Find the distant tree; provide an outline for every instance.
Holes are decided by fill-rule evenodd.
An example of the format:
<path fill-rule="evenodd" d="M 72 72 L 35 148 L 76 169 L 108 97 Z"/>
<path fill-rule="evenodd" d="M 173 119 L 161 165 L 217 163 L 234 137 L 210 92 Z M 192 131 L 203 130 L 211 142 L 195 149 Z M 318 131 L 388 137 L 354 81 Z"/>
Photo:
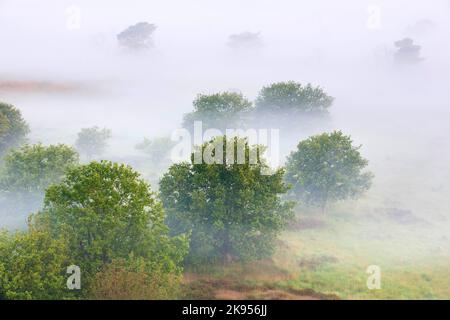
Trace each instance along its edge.
<path fill-rule="evenodd" d="M 157 137 L 159 138 L 150 139 L 144 138 L 144 140 L 136 146 L 136 149 L 141 151 L 150 158 L 150 159 L 154 166 L 163 163 L 167 163 L 169 160 L 171 149 L 177 144 L 168 137 Z"/>
<path fill-rule="evenodd" d="M 198 148 L 196 152 L 219 155 L 222 150 L 222 163 L 208 164 L 204 162 L 197 164 L 194 160 L 196 156 L 192 152 L 192 162 L 172 165 L 160 182 L 161 197 L 168 214 L 167 221 L 173 233 L 191 232 L 190 263 L 200 263 L 206 260 L 214 261 L 219 260 L 228 261 L 233 258 L 242 259 L 251 259 L 267 257 L 271 254 L 274 246 L 274 240 L 292 215 L 292 204 L 282 202 L 279 197 L 288 190 L 283 181 L 284 170 L 277 170 L 271 175 L 263 174 L 268 168 L 256 146 L 250 146 L 246 140 L 230 139 L 219 137 Z M 240 149 L 246 160 L 244 164 L 238 164 L 237 157 Z M 258 154 L 257 161 L 250 162 L 250 154 Z M 232 148 L 235 150 L 234 155 L 226 152 Z M 223 159 L 231 159 L 228 163 Z"/>
<path fill-rule="evenodd" d="M 129 27 L 117 35 L 118 40 L 120 45 L 132 49 L 145 49 L 153 46 L 152 40 L 151 36 L 156 29 L 156 25 L 145 22 L 141 22 Z"/>
<path fill-rule="evenodd" d="M 96 127 L 82 129 L 78 134 L 78 137 L 75 144 L 76 147 L 79 152 L 84 155 L 90 160 L 94 157 L 102 155 L 105 151 L 108 145 L 107 140 L 111 138 L 111 130 L 105 128 L 101 129 L 95 126 Z"/>
<path fill-rule="evenodd" d="M 78 164 L 78 153 L 71 147 L 63 144 L 46 146 L 39 144 L 33 145 L 25 145 L 19 149 L 13 150 L 6 155 L 0 173 L 0 190 L 5 192 L 18 193 L 29 195 L 39 193 L 43 193 L 48 186 L 52 184 L 57 183 L 62 179 L 67 169 Z"/>
<path fill-rule="evenodd" d="M 43 209 L 37 216 L 40 220 L 49 222 L 50 228 L 55 235 L 64 234 L 68 240 L 71 257 L 83 271 L 84 282 L 88 288 L 91 280 L 106 265 L 117 259 L 127 259 L 132 255 L 137 258 L 141 257 L 146 261 L 147 267 L 146 272 L 157 271 L 168 277 L 180 277 L 182 269 L 181 264 L 187 249 L 187 241 L 184 235 L 173 237 L 168 237 L 168 229 L 164 222 L 164 212 L 161 205 L 155 198 L 149 187 L 131 167 L 106 161 L 92 162 L 87 165 L 79 166 L 69 170 L 65 178 L 60 184 L 50 186 L 47 190 Z"/>
<path fill-rule="evenodd" d="M 22 232 L 17 232 L 11 235 L 6 233 L 0 234 L 0 297 L 7 299 L 61 299 L 74 297 L 74 292 L 70 292 L 67 288 L 66 283 L 67 277 L 66 268 L 72 264 L 68 258 L 69 254 L 67 244 L 64 238 L 60 237 L 55 237 L 48 232 L 31 227 L 30 231 Z"/>
<path fill-rule="evenodd" d="M 396 63 L 401 64 L 416 64 L 423 60 L 420 56 L 421 46 L 415 45 L 413 40 L 409 38 L 404 38 L 404 39 L 397 41 L 394 43 L 397 48 L 394 58 Z"/>
<path fill-rule="evenodd" d="M 258 33 L 247 32 L 241 32 L 243 33 L 229 35 L 229 39 L 228 46 L 235 49 L 248 48 L 258 48 L 263 46 L 259 31 Z"/>
<path fill-rule="evenodd" d="M 349 197 L 356 197 L 370 188 L 372 176 L 370 172 L 362 172 L 369 162 L 362 157 L 359 151 L 360 146 L 353 146 L 352 141 L 350 136 L 346 136 L 340 131 L 335 131 L 331 133 L 325 133 L 311 137 L 299 143 L 296 151 L 291 153 L 287 160 L 286 169 L 286 181 L 292 185 L 291 193 L 299 199 L 310 205 L 319 205 L 324 213 L 327 204 L 332 201 L 343 200 Z"/>
<path fill-rule="evenodd" d="M 329 108 L 332 104 L 333 98 L 325 93 L 325 91 L 319 87 L 314 87 L 310 84 L 303 86 L 299 83 L 289 81 L 285 82 L 274 83 L 269 86 L 263 88 L 260 92 L 256 100 L 256 112 L 263 115 L 269 114 L 275 116 L 284 117 L 284 119 L 293 120 L 292 117 L 300 115 L 320 115 L 327 114 Z"/>
<path fill-rule="evenodd" d="M 16 147 L 25 142 L 26 136 L 29 132 L 29 128 L 26 122 L 22 117 L 21 112 L 12 105 L 3 103 L 0 102 L 0 158 L 4 155 L 8 149 Z"/>
<path fill-rule="evenodd" d="M 198 95 L 193 103 L 194 107 L 194 111 L 185 115 L 183 121 L 183 128 L 192 129 L 195 121 L 202 121 L 204 129 L 215 128 L 221 130 L 236 128 L 241 128 L 245 126 L 245 122 L 252 110 L 252 103 L 245 98 L 242 94 L 233 92 L 225 92 L 209 95 Z"/>
<path fill-rule="evenodd" d="M 78 164 L 78 155 L 76 151 L 70 147 L 62 144 L 56 145 L 44 146 L 40 144 L 34 145 L 26 145 L 18 149 L 11 150 L 5 157 L 2 167 L 0 169 L 0 196 L 3 208 L 7 208 L 6 212 L 17 214 L 27 215 L 40 208 L 45 190 L 50 185 L 59 182 L 63 177 L 67 169 Z"/>

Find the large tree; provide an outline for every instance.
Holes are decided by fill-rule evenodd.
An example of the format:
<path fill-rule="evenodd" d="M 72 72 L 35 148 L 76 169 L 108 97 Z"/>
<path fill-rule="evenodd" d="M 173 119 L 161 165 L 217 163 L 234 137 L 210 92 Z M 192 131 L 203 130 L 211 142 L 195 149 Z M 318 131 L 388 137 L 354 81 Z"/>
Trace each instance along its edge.
<path fill-rule="evenodd" d="M 234 138 L 219 137 L 198 148 L 192 155 L 191 163 L 174 164 L 160 181 L 161 196 L 168 215 L 167 219 L 170 227 L 176 233 L 192 232 L 191 241 L 190 262 L 199 263 L 205 260 L 215 261 L 220 260 L 227 261 L 232 258 L 247 259 L 266 257 L 271 254 L 276 236 L 283 228 L 292 215 L 292 203 L 283 203 L 279 197 L 288 190 L 283 181 L 283 169 L 277 170 L 270 175 L 266 174 L 268 168 L 256 146 L 250 146 L 247 141 Z M 218 156 L 217 162 L 208 164 L 207 161 L 196 161 L 197 154 Z M 245 161 L 239 161 L 239 154 L 245 155 Z M 252 158 L 251 153 L 258 156 Z"/>
<path fill-rule="evenodd" d="M 25 141 L 26 136 L 29 132 L 29 128 L 27 124 L 23 118 L 20 111 L 12 105 L 3 103 L 0 102 L 0 157 L 2 157 L 8 149 L 19 146 L 21 144 Z"/>
<path fill-rule="evenodd" d="M 37 218 L 42 221 L 48 221 L 51 230 L 55 235 L 63 234 L 67 237 L 72 260 L 80 267 L 86 283 L 89 287 L 90 280 L 108 264 L 112 263 L 116 259 L 129 259 L 130 256 L 143 258 L 146 262 L 146 272 L 151 275 L 152 270 L 157 270 L 160 285 L 164 285 L 164 279 L 177 277 L 181 275 L 181 264 L 187 249 L 187 242 L 184 236 L 168 237 L 168 229 L 164 222 L 164 212 L 161 205 L 155 198 L 148 185 L 131 167 L 106 161 L 95 162 L 69 170 L 65 178 L 60 184 L 49 187 L 46 192 L 44 208 Z"/>
<path fill-rule="evenodd" d="M 368 163 L 368 161 L 362 157 L 359 150 L 361 146 L 354 146 L 350 136 L 346 136 L 340 131 L 335 131 L 331 133 L 325 133 L 311 137 L 299 143 L 296 151 L 292 152 L 287 160 L 286 169 L 286 181 L 292 185 L 291 193 L 298 199 L 309 205 L 316 205 L 320 207 L 324 213 L 327 204 L 333 201 L 342 200 L 351 197 L 357 197 L 370 188 L 372 176 L 371 172 L 363 172 Z"/>
<path fill-rule="evenodd" d="M 214 128 L 221 130 L 237 128 L 241 128 L 246 125 L 246 121 L 252 108 L 252 103 L 239 93 L 229 92 L 220 93 L 209 95 L 198 95 L 193 103 L 194 111 L 185 115 L 183 121 L 183 127 L 187 129 L 192 130 L 195 121 L 202 121 L 202 125 L 204 129 Z"/>

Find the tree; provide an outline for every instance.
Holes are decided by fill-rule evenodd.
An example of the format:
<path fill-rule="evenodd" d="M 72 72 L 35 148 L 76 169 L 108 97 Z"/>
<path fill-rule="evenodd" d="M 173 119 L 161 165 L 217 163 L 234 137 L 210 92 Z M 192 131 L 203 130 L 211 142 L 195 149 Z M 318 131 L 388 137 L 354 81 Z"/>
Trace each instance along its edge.
<path fill-rule="evenodd" d="M 274 83 L 269 86 L 263 88 L 260 92 L 256 100 L 256 112 L 264 116 L 268 114 L 283 118 L 293 120 L 292 116 L 319 115 L 323 115 L 328 113 L 328 109 L 332 104 L 333 98 L 327 95 L 324 90 L 319 87 L 314 87 L 310 84 L 303 86 L 299 83 L 291 81 L 283 82 Z"/>
<path fill-rule="evenodd" d="M 8 149 L 16 147 L 25 142 L 26 135 L 29 133 L 29 128 L 27 124 L 23 118 L 20 111 L 12 105 L 3 103 L 0 102 L 0 158 L 4 155 Z"/>
<path fill-rule="evenodd" d="M 70 292 L 67 288 L 66 284 L 67 276 L 66 271 L 68 266 L 71 265 L 68 250 L 67 243 L 63 237 L 55 237 L 43 230 L 39 230 L 30 225 L 30 230 L 26 232 L 17 232 L 11 235 L 6 233 L 0 234 L 0 297 L 7 299 L 61 299 L 75 297 L 74 292 Z"/>
<path fill-rule="evenodd" d="M 168 276 L 179 276 L 182 270 L 181 263 L 187 250 L 187 241 L 184 235 L 173 237 L 168 237 L 168 229 L 164 222 L 164 212 L 161 205 L 155 198 L 149 187 L 131 167 L 105 161 L 88 164 L 70 169 L 65 178 L 60 184 L 51 186 L 47 189 L 43 210 L 37 215 L 41 221 L 47 221 L 54 235 L 63 234 L 67 237 L 72 258 L 81 269 L 84 276 L 84 282 L 88 288 L 91 278 L 106 265 L 117 259 L 126 259 L 131 255 L 144 258 L 148 266 L 147 272 L 154 270 L 161 270 Z"/>
<path fill-rule="evenodd" d="M 411 65 L 419 63 L 424 59 L 420 57 L 421 46 L 415 45 L 413 40 L 409 38 L 404 38 L 404 39 L 397 41 L 394 43 L 397 48 L 397 50 L 394 55 L 395 61 L 398 64 Z"/>
<path fill-rule="evenodd" d="M 4 161 L 0 177 L 0 190 L 12 193 L 20 193 L 30 195 L 30 194 L 43 193 L 48 186 L 61 180 L 68 168 L 78 164 L 78 154 L 74 149 L 69 146 L 61 144 L 57 145 L 44 146 L 41 144 L 25 145 L 19 149 L 13 150 L 6 155 Z"/>
<path fill-rule="evenodd" d="M 234 49 L 240 49 L 259 48 L 263 46 L 262 41 L 260 36 L 260 32 L 254 33 L 246 31 L 238 34 L 233 34 L 229 36 L 229 39 L 228 46 Z"/>
<path fill-rule="evenodd" d="M 325 133 L 311 137 L 299 143 L 296 151 L 292 152 L 287 160 L 286 169 L 286 181 L 292 185 L 291 193 L 297 198 L 310 205 L 319 205 L 324 213 L 327 204 L 332 201 L 343 200 L 349 197 L 356 197 L 370 188 L 372 176 L 370 172 L 362 172 L 369 162 L 362 157 L 359 151 L 360 146 L 353 146 L 352 141 L 350 136 L 346 136 L 340 131 L 335 131 L 331 133 Z"/>
<path fill-rule="evenodd" d="M 40 144 L 34 145 L 26 145 L 19 149 L 12 150 L 5 156 L 3 164 L 0 170 L 0 196 L 3 196 L 3 206 L 9 208 L 10 212 L 26 214 L 27 215 L 41 206 L 45 189 L 50 185 L 59 182 L 63 177 L 67 169 L 78 164 L 78 155 L 76 151 L 70 147 L 62 144 L 56 145 L 44 146 Z"/>
<path fill-rule="evenodd" d="M 159 137 L 151 140 L 146 138 L 140 143 L 136 145 L 136 149 L 141 151 L 147 155 L 150 159 L 152 163 L 157 165 L 159 164 L 168 162 L 171 150 L 177 143 L 173 141 L 168 137 Z"/>
<path fill-rule="evenodd" d="M 146 49 L 153 46 L 151 37 L 153 33 L 156 29 L 156 25 L 145 22 L 141 22 L 129 27 L 116 36 L 118 40 L 120 45 L 132 49 Z"/>
<path fill-rule="evenodd" d="M 193 103 L 194 107 L 194 111 L 185 115 L 183 119 L 183 128 L 192 129 L 195 121 L 202 121 L 204 129 L 215 128 L 221 130 L 243 127 L 252 109 L 252 103 L 245 98 L 242 94 L 231 92 L 224 92 L 210 95 L 198 95 Z"/>
<path fill-rule="evenodd" d="M 107 140 L 111 138 L 111 131 L 105 128 L 101 129 L 95 126 L 96 127 L 82 129 L 78 134 L 78 138 L 75 145 L 79 152 L 85 155 L 89 160 L 96 156 L 102 155 L 105 151 L 108 145 Z"/>
<path fill-rule="evenodd" d="M 261 154 L 262 147 L 250 146 L 245 139 L 219 137 L 198 148 L 192 155 L 192 162 L 172 165 L 160 182 L 161 197 L 168 214 L 167 221 L 174 234 L 191 232 L 190 262 L 200 263 L 205 260 L 214 261 L 221 259 L 225 261 L 235 258 L 243 260 L 266 257 L 272 253 L 276 236 L 283 228 L 292 216 L 292 203 L 283 203 L 279 197 L 288 190 L 283 181 L 283 169 L 277 170 L 271 175 L 263 174 L 268 168 Z M 221 163 L 197 163 L 195 153 L 219 155 L 222 150 Z M 239 162 L 239 148 L 245 156 L 244 163 Z M 256 161 L 251 161 L 251 154 L 257 154 Z"/>

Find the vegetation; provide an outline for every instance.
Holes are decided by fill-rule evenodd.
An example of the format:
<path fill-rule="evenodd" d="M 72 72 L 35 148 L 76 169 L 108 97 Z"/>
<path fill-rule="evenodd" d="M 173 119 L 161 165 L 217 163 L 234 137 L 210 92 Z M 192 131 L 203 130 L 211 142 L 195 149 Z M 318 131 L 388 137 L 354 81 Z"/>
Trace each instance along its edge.
<path fill-rule="evenodd" d="M 152 39 L 152 35 L 156 29 L 156 25 L 145 22 L 140 22 L 136 24 L 129 27 L 117 35 L 118 42 L 121 46 L 136 50 L 137 49 L 146 49 L 153 46 Z"/>
<path fill-rule="evenodd" d="M 196 154 L 192 153 L 192 162 L 173 165 L 160 181 L 161 198 L 168 213 L 168 223 L 174 233 L 192 232 L 190 247 L 190 262 L 197 262 L 207 259 L 211 261 L 236 259 L 245 260 L 270 256 L 273 251 L 274 240 L 292 215 L 292 203 L 283 203 L 279 197 L 288 190 L 283 181 L 283 169 L 278 170 L 269 176 L 263 173 L 267 166 L 261 157 L 253 164 L 249 161 L 251 152 L 259 153 L 256 146 L 250 146 L 247 141 L 220 137 L 201 146 L 197 152 L 222 153 L 222 164 L 195 163 Z M 237 156 L 240 145 L 245 151 L 245 164 L 239 164 Z M 226 154 L 232 147 L 234 154 Z"/>
<path fill-rule="evenodd" d="M 68 247 L 64 238 L 60 236 L 56 237 L 43 230 L 39 230 L 30 225 L 30 230 L 27 232 L 18 232 L 12 235 L 6 233 L 0 234 L 0 297 L 7 299 L 54 299 L 69 298 L 75 296 L 67 290 L 66 283 L 67 278 L 66 271 L 66 267 L 70 265 Z"/>
<path fill-rule="evenodd" d="M 66 178 L 58 185 L 51 186 L 46 193 L 44 209 L 38 215 L 39 220 L 48 221 L 52 234 L 63 234 L 67 237 L 71 258 L 82 269 L 85 284 L 89 285 L 90 279 L 106 265 L 117 259 L 128 259 L 131 255 L 145 260 L 146 270 L 150 275 L 154 270 L 162 278 L 163 272 L 168 278 L 178 277 L 182 270 L 180 266 L 187 248 L 185 236 L 169 237 L 167 227 L 164 223 L 164 212 L 161 205 L 154 197 L 147 183 L 140 179 L 138 174 L 129 167 L 105 161 L 90 164 L 70 169 L 67 173 Z"/>
<path fill-rule="evenodd" d="M 320 87 L 314 87 L 310 84 L 304 85 L 293 81 L 274 83 L 265 87 L 260 92 L 255 103 L 257 115 L 267 121 L 279 120 L 276 122 L 282 125 L 295 124 L 297 119 L 307 116 L 322 116 L 328 114 L 328 110 L 333 102 L 334 98 L 330 96 Z"/>
<path fill-rule="evenodd" d="M 111 138 L 111 131 L 105 128 L 101 129 L 97 127 L 93 127 L 91 128 L 84 128 L 78 133 L 78 137 L 76 141 L 75 145 L 78 151 L 82 154 L 86 156 L 88 160 L 90 160 L 97 156 L 101 156 L 105 151 L 108 145 L 107 140 Z"/>
<path fill-rule="evenodd" d="M 195 121 L 202 121 L 202 125 L 205 130 L 211 128 L 222 130 L 229 128 L 242 128 L 246 123 L 252 110 L 252 103 L 239 93 L 229 92 L 224 92 L 210 95 L 198 95 L 193 103 L 194 107 L 194 111 L 185 115 L 183 121 L 183 127 L 187 129 L 192 130 Z"/>
<path fill-rule="evenodd" d="M 44 146 L 40 144 L 34 145 L 26 145 L 18 149 L 12 150 L 5 156 L 3 164 L 0 170 L 0 194 L 5 211 L 24 214 L 28 215 L 33 211 L 38 209 L 41 205 L 44 193 L 47 187 L 54 183 L 58 183 L 63 177 L 67 169 L 78 164 L 78 155 L 76 151 L 70 147 L 65 145 L 56 145 Z"/>
<path fill-rule="evenodd" d="M 11 148 L 16 147 L 25 142 L 26 137 L 29 132 L 29 128 L 28 125 L 22 117 L 21 112 L 16 108 L 12 105 L 0 102 L 0 158 Z"/>
<path fill-rule="evenodd" d="M 286 181 L 293 186 L 291 193 L 305 203 L 320 206 L 323 213 L 328 202 L 339 200 L 343 200 L 349 197 L 357 197 L 363 192 L 369 189 L 372 176 L 372 174 L 367 172 L 362 172 L 369 162 L 362 157 L 359 151 L 360 147 L 353 146 L 350 136 L 346 136 L 340 131 L 335 131 L 331 133 L 325 133 L 311 137 L 299 143 L 296 151 L 292 152 L 288 158 L 286 168 Z"/>

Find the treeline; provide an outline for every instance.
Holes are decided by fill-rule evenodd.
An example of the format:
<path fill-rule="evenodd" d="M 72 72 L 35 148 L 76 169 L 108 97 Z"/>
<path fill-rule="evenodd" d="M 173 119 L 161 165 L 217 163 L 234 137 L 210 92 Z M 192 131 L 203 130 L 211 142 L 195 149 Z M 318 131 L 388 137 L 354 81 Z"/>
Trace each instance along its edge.
<path fill-rule="evenodd" d="M 38 207 L 29 217 L 27 230 L 12 232 L 3 231 L 0 235 L 0 297 L 6 299 L 164 299 L 179 297 L 179 287 L 184 267 L 269 258 L 275 249 L 276 238 L 286 227 L 294 216 L 294 205 L 299 204 L 318 207 L 324 212 L 329 203 L 360 195 L 370 187 L 372 175 L 365 171 L 367 163 L 349 136 L 337 131 L 317 135 L 301 141 L 289 157 L 284 168 L 269 168 L 259 146 L 252 145 L 244 138 L 219 136 L 196 148 L 188 162 L 172 164 L 165 169 L 156 192 L 152 190 L 148 182 L 133 167 L 108 161 L 93 160 L 105 147 L 111 132 L 97 128 L 81 131 L 76 144 L 77 150 L 67 145 L 24 145 L 29 128 L 15 107 L 0 103 L 0 150 L 1 156 L 0 195 L 3 211 L 22 212 Z M 263 119 L 268 113 L 277 122 L 287 118 L 300 119 L 307 112 L 323 112 L 331 105 L 332 99 L 319 89 L 287 81 L 264 88 L 258 98 L 255 108 Z M 185 125 L 193 120 L 206 121 L 207 126 L 219 125 L 229 127 L 253 106 L 238 93 L 222 93 L 215 95 L 198 97 L 194 103 L 194 112 L 185 116 Z M 146 140 L 137 147 L 147 153 L 157 167 L 167 151 L 165 139 L 153 141 Z M 67 267 L 77 265 L 81 272 L 81 290 L 68 290 Z M 194 162 L 195 152 L 220 154 L 224 161 L 212 164 Z M 237 161 L 237 146 L 243 147 L 245 163 Z M 83 152 L 89 161 L 81 165 L 78 151 Z M 248 161 L 251 153 L 256 151 L 257 161 Z"/>

